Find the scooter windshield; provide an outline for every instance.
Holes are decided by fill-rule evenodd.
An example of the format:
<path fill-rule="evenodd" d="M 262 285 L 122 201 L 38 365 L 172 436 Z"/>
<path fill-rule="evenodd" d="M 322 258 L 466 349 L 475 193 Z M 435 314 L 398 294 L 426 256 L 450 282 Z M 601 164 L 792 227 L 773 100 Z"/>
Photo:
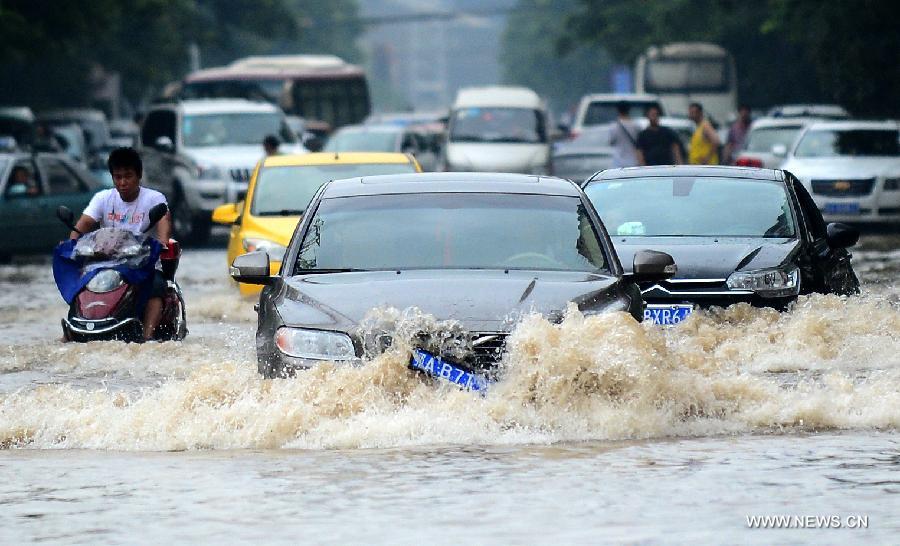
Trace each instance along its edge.
<path fill-rule="evenodd" d="M 126 265 L 133 268 L 139 268 L 144 265 L 151 252 L 150 247 L 146 245 L 133 233 L 124 229 L 112 227 L 108 228 L 102 228 L 84 235 L 76 243 L 72 257 L 83 261 L 86 270 L 94 269 L 100 267 L 113 267 L 119 265 Z"/>

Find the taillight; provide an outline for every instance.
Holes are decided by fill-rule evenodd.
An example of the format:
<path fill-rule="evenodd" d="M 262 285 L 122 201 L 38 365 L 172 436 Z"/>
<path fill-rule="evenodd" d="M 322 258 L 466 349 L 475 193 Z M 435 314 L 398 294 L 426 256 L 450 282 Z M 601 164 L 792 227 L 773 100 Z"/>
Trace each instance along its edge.
<path fill-rule="evenodd" d="M 747 167 L 762 168 L 763 166 L 763 161 L 757 158 L 747 157 L 739 157 L 734 164 L 737 166 Z"/>

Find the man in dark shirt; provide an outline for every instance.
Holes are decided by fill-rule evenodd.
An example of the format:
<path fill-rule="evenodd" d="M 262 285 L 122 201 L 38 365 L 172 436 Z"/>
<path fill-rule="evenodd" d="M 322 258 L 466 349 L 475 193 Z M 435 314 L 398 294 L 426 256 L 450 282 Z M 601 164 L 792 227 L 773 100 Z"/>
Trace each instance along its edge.
<path fill-rule="evenodd" d="M 678 137 L 673 131 L 659 124 L 660 114 L 660 109 L 654 105 L 647 108 L 646 114 L 649 124 L 637 137 L 637 157 L 640 165 L 670 165 L 683 163 Z"/>

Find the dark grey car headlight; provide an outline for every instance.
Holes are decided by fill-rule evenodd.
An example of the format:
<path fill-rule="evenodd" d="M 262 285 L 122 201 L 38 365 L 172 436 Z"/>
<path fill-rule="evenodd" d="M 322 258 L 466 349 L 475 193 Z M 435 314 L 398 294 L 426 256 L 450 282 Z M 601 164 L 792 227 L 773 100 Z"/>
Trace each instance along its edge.
<path fill-rule="evenodd" d="M 340 332 L 336 332 L 287 327 L 279 327 L 274 336 L 275 344 L 282 353 L 289 356 L 308 360 L 341 362 L 356 361 L 357 357 L 352 341 L 348 335 Z"/>
<path fill-rule="evenodd" d="M 730 275 L 727 281 L 727 285 L 730 289 L 739 290 L 751 290 L 758 295 L 766 298 L 792 296 L 799 294 L 800 286 L 800 278 L 799 269 L 793 265 L 786 268 L 774 268 L 743 272 L 736 272 Z"/>

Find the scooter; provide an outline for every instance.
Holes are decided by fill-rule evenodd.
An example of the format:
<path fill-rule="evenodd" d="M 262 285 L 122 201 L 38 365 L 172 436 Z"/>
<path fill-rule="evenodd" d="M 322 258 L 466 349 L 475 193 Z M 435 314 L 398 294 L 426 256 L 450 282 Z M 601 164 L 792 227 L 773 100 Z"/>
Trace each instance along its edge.
<path fill-rule="evenodd" d="M 68 315 L 61 321 L 64 339 L 68 341 L 83 342 L 101 340 L 143 341 L 143 312 L 150 294 L 156 264 L 159 259 L 167 286 L 163 302 L 162 318 L 155 331 L 155 339 L 161 341 L 184 339 L 188 332 L 184 301 L 180 288 L 174 278 L 181 252 L 179 243 L 171 238 L 166 248 L 152 237 L 138 237 L 129 231 L 119 228 L 104 228 L 85 234 L 75 229 L 74 215 L 68 207 L 60 206 L 57 210 L 57 217 L 68 227 L 79 234 L 79 239 L 61 242 L 54 251 L 53 268 L 54 278 L 62 296 L 69 305 Z M 158 204 L 149 211 L 150 224 L 144 233 L 148 231 L 165 216 L 168 210 L 166 204 Z"/>

